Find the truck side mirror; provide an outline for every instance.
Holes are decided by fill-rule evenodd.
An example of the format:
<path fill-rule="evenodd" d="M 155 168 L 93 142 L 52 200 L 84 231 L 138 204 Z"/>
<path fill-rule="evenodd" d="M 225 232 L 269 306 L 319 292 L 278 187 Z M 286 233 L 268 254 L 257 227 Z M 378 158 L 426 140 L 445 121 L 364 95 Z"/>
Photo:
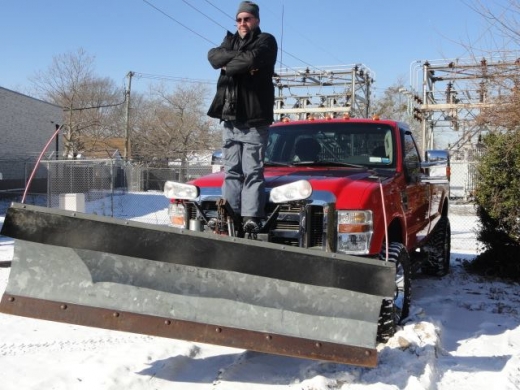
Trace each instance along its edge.
<path fill-rule="evenodd" d="M 425 161 L 421 163 L 421 168 L 423 168 L 427 174 L 429 180 L 449 180 L 451 172 L 450 171 L 450 163 L 449 152 L 445 150 L 427 150 L 425 153 Z"/>

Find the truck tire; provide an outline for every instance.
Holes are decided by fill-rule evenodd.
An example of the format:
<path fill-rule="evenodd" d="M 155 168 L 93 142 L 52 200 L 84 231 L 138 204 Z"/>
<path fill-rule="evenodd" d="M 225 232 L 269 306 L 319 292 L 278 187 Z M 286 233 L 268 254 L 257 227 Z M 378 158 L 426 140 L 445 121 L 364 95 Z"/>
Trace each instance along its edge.
<path fill-rule="evenodd" d="M 442 217 L 433 231 L 429 242 L 424 249 L 427 255 L 427 258 L 421 266 L 421 270 L 423 274 L 431 276 L 444 276 L 449 273 L 450 263 L 451 239 L 451 229 L 448 217 Z"/>
<path fill-rule="evenodd" d="M 378 332 L 377 339 L 381 342 L 385 342 L 395 334 L 398 325 L 408 316 L 410 307 L 411 297 L 411 271 L 410 258 L 406 248 L 403 244 L 395 242 L 389 245 L 388 261 L 394 263 L 396 268 L 396 277 L 395 281 L 396 285 L 395 295 L 391 298 L 383 299 L 378 325 Z M 386 252 L 384 244 L 378 259 L 382 260 L 386 260 Z"/>

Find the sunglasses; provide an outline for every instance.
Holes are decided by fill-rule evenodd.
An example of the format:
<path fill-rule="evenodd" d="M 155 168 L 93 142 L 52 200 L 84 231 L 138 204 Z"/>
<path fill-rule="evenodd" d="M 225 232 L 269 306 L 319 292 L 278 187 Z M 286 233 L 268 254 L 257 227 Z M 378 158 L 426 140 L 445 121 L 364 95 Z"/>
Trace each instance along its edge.
<path fill-rule="evenodd" d="M 237 23 L 241 23 L 243 22 L 247 23 L 251 21 L 254 18 L 252 17 L 246 17 L 242 18 L 237 18 L 236 21 Z"/>

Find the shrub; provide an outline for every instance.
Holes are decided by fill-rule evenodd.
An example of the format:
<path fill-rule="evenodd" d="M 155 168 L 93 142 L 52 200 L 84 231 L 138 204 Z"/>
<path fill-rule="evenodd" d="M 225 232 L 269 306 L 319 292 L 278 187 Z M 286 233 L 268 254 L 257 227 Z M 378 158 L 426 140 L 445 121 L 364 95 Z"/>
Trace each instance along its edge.
<path fill-rule="evenodd" d="M 513 277 L 517 280 L 520 276 L 520 257 L 519 253 L 520 245 L 520 131 L 511 131 L 501 134 L 490 134 L 483 139 L 486 150 L 478 165 L 478 180 L 475 194 L 480 225 L 477 237 L 484 250 L 469 267 L 473 270 L 499 276 Z"/>

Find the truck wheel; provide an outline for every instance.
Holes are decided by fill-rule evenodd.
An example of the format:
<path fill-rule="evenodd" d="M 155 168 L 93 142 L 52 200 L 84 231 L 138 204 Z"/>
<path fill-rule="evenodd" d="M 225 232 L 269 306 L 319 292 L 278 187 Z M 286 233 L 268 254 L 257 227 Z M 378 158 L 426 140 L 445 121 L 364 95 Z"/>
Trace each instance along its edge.
<path fill-rule="evenodd" d="M 421 269 L 423 274 L 433 276 L 444 276 L 449 273 L 450 262 L 451 240 L 451 229 L 448 217 L 442 217 L 432 232 L 430 242 L 425 247 L 425 251 L 427 255 L 427 260 L 422 264 Z"/>
<path fill-rule="evenodd" d="M 404 318 L 408 316 L 410 307 L 411 297 L 411 275 L 410 258 L 406 248 L 402 243 L 390 243 L 389 248 L 388 261 L 394 263 L 396 268 L 395 289 L 395 295 L 391 298 L 383 299 L 378 325 L 378 341 L 385 342 L 394 335 L 398 326 Z M 386 252 L 384 244 L 378 259 L 382 260 L 386 260 Z"/>

